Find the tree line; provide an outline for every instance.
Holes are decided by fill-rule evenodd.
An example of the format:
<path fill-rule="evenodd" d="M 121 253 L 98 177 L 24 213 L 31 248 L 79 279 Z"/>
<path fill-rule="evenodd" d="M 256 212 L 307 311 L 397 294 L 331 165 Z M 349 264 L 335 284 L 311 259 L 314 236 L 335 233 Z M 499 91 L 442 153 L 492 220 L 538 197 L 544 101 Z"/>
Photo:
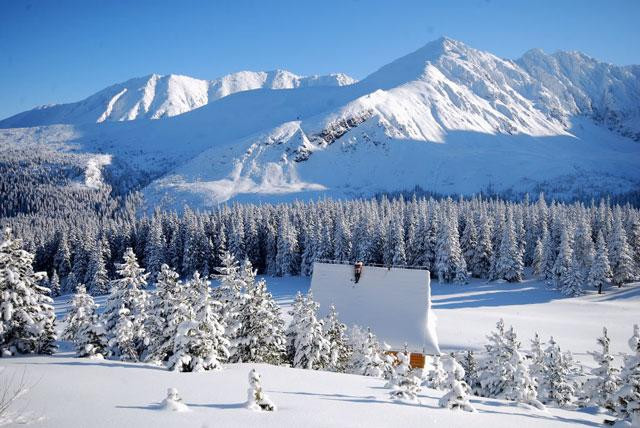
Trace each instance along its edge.
<path fill-rule="evenodd" d="M 35 254 L 34 267 L 48 273 L 54 293 L 72 293 L 80 282 L 94 295 L 107 293 L 109 280 L 116 276 L 116 264 L 130 246 L 153 282 L 165 263 L 173 267 L 181 277 L 190 277 L 196 270 L 206 277 L 221 265 L 220 253 L 226 249 L 238 260 L 249 260 L 259 273 L 281 276 L 311 274 L 314 260 L 374 263 L 390 266 L 422 266 L 440 281 L 466 283 L 470 277 L 513 282 L 522 281 L 525 267 L 568 295 L 578 295 L 589 289 L 603 289 L 610 284 L 619 286 L 640 277 L 640 215 L 638 209 L 629 206 L 611 205 L 604 200 L 596 204 L 546 202 L 542 194 L 537 201 L 507 202 L 501 200 L 476 198 L 469 199 L 385 198 L 348 201 L 326 199 L 315 202 L 297 202 L 289 204 L 234 204 L 209 212 L 196 212 L 187 207 L 181 213 L 156 210 L 152 215 L 137 216 L 134 201 L 105 216 L 67 217 L 21 216 L 2 219 L 3 223 L 13 228 L 23 239 L 28 250 Z"/>

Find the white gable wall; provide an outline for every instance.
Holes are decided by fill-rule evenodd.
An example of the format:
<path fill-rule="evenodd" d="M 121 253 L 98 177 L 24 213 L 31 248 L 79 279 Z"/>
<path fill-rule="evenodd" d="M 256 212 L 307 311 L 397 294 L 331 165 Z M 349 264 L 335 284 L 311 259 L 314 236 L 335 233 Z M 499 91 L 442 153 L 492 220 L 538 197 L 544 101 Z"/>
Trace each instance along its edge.
<path fill-rule="evenodd" d="M 349 326 L 358 325 L 365 328 L 370 327 L 380 341 L 384 341 L 395 350 L 402 350 L 406 342 L 411 352 L 425 352 L 429 354 L 440 353 L 435 328 L 435 316 L 431 310 L 429 272 L 425 270 L 364 266 L 361 278 L 357 285 L 354 281 L 354 265 L 340 264 L 314 263 L 311 288 L 314 298 L 320 305 L 320 315 L 325 317 L 331 304 L 335 305 L 341 321 Z"/>

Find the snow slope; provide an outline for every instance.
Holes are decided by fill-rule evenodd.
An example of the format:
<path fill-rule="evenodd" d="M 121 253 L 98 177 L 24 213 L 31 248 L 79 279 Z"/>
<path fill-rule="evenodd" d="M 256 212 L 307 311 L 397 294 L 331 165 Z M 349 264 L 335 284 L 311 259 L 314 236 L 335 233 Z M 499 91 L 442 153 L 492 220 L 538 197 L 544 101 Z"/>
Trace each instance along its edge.
<path fill-rule="evenodd" d="M 539 427 L 594 426 L 602 421 L 602 416 L 556 409 L 545 412 L 517 407 L 499 400 L 475 398 L 471 400 L 478 412 L 473 414 L 439 408 L 436 401 L 444 392 L 426 389 L 420 394 L 421 405 L 400 404 L 391 401 L 383 380 L 360 376 L 271 366 L 260 364 L 233 364 L 218 372 L 190 373 L 174 373 L 149 365 L 73 358 L 69 353 L 51 356 L 2 359 L 0 364 L 8 373 L 24 371 L 30 390 L 19 402 L 34 422 L 29 425 L 35 427 L 108 427 L 121 426 L 162 428 L 167 427 L 361 427 L 432 426 L 455 427 L 483 426 L 500 427 Z M 249 370 L 255 367 L 262 375 L 264 389 L 279 409 L 272 413 L 255 412 L 245 408 Z M 173 412 L 162 409 L 160 403 L 169 387 L 176 387 L 189 408 L 190 412 Z"/>
<path fill-rule="evenodd" d="M 49 357 L 24 357 L 0 359 L 0 375 L 23 374 L 30 389 L 15 408 L 26 411 L 26 417 L 34 427 L 134 426 L 158 428 L 180 426 L 232 427 L 239 426 L 293 427 L 302 426 L 378 427 L 430 425 L 452 427 L 486 426 L 499 427 L 535 427 L 600 426 L 605 415 L 550 408 L 545 412 L 518 407 L 500 400 L 473 397 L 471 401 L 479 412 L 472 414 L 437 408 L 437 400 L 444 392 L 424 388 L 420 395 L 421 405 L 408 405 L 391 402 L 382 380 L 359 376 L 249 364 L 228 365 L 222 372 L 194 373 L 173 373 L 151 365 L 74 358 L 66 351 L 68 344 L 64 343 L 62 353 Z M 632 284 L 620 289 L 608 289 L 604 295 L 591 294 L 577 298 L 567 298 L 554 291 L 547 290 L 541 282 L 528 280 L 520 284 L 474 281 L 467 285 L 433 283 L 433 301 L 438 320 L 437 330 L 444 352 L 482 347 L 487 333 L 494 328 L 496 320 L 503 317 L 507 326 L 513 324 L 525 349 L 534 331 L 538 331 L 543 339 L 553 335 L 563 350 L 571 350 L 576 358 L 590 368 L 594 364 L 585 351 L 596 349 L 595 339 L 605 324 L 609 330 L 613 355 L 625 351 L 640 301 L 640 283 Z M 280 410 L 272 414 L 256 413 L 245 409 L 247 374 L 254 366 L 263 376 L 263 386 Z M 285 311 L 290 306 L 296 291 L 307 292 L 310 278 L 273 278 L 267 277 L 268 287 Z M 160 403 L 169 387 L 176 387 L 192 411 L 178 414 L 161 410 Z M 68 308 L 66 302 L 68 295 L 56 299 L 57 316 L 61 319 Z"/>
<path fill-rule="evenodd" d="M 49 133 L 60 135 L 60 126 L 68 126 L 75 150 L 112 154 L 112 168 L 124 167 L 144 176 L 145 194 L 151 203 L 180 208 L 186 202 L 198 207 L 212 207 L 229 200 L 277 200 L 315 197 L 321 194 L 343 197 L 366 196 L 377 192 L 411 189 L 418 185 L 427 190 L 445 193 L 476 193 L 480 191 L 546 192 L 555 197 L 591 196 L 600 193 L 621 193 L 638 188 L 640 181 L 640 144 L 636 135 L 640 130 L 640 75 L 637 66 L 621 67 L 598 62 L 581 54 L 560 52 L 552 55 L 532 50 L 516 61 L 506 60 L 443 37 L 355 82 L 341 75 L 303 79 L 286 72 L 264 73 L 241 72 L 205 85 L 186 78 L 152 76 L 126 88 L 117 85 L 95 103 L 59 106 L 58 110 L 30 112 L 0 122 L 0 127 L 44 125 L 65 120 L 73 124 L 37 127 L 39 140 L 46 141 Z M 7 144 L 35 138 L 32 128 L 13 128 L 0 134 L 0 142 Z M 158 98 L 154 94 L 167 92 L 173 95 Z M 157 90 L 163 85 L 181 90 Z M 129 120 L 144 117 L 163 120 Z"/>

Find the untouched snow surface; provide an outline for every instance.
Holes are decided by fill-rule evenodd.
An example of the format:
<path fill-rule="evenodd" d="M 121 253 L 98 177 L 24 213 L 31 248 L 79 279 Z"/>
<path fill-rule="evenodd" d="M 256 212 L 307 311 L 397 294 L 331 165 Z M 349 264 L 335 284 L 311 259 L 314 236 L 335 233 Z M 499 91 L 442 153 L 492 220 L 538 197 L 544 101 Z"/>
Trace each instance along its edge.
<path fill-rule="evenodd" d="M 227 365 L 223 371 L 194 374 L 170 372 L 151 365 L 73 358 L 66 343 L 62 343 L 62 352 L 50 357 L 41 356 L 0 359 L 0 368 L 3 374 L 24 372 L 30 391 L 18 402 L 32 426 L 55 427 L 115 426 L 162 427 L 192 426 L 201 427 L 271 426 L 276 427 L 353 427 L 432 426 L 455 427 L 485 426 L 498 427 L 545 427 L 600 426 L 606 415 L 549 408 L 546 412 L 523 408 L 500 400 L 472 397 L 471 401 L 478 413 L 454 412 L 439 408 L 437 402 L 444 392 L 425 388 L 420 395 L 421 405 L 408 405 L 391 402 L 383 380 L 359 376 L 250 364 Z M 566 298 L 535 280 L 527 280 L 520 284 L 474 281 L 467 285 L 433 283 L 432 292 L 433 307 L 438 317 L 437 329 L 443 352 L 472 348 L 480 349 L 499 318 L 503 317 L 507 326 L 513 324 L 526 350 L 532 333 L 537 330 L 545 340 L 552 334 L 563 350 L 571 350 L 578 361 L 591 368 L 593 361 L 585 352 L 596 348 L 595 339 L 606 324 L 611 338 L 611 348 L 618 361 L 637 319 L 640 302 L 640 282 L 618 289 L 608 289 L 604 295 L 590 294 L 577 298 Z M 248 370 L 255 367 L 263 376 L 263 387 L 279 408 L 275 413 L 257 413 L 245 409 Z M 285 311 L 290 308 L 296 291 L 307 292 L 310 278 L 266 278 L 269 288 Z M 177 388 L 191 412 L 167 412 L 160 407 L 169 387 Z M 67 311 L 69 295 L 56 298 L 56 309 L 59 319 Z"/>

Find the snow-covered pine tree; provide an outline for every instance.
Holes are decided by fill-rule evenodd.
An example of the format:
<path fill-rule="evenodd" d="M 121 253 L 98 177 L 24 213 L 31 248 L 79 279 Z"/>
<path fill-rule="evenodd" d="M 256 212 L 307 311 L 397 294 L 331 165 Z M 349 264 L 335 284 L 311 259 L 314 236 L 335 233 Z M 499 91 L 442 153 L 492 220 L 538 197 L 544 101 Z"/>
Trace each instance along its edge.
<path fill-rule="evenodd" d="M 427 377 L 424 383 L 424 385 L 430 388 L 438 390 L 443 390 L 447 385 L 447 375 L 443 367 L 441 359 L 439 355 L 434 355 L 432 362 L 432 367 L 427 374 Z"/>
<path fill-rule="evenodd" d="M 212 299 L 209 282 L 201 278 L 198 271 L 195 271 L 192 279 L 186 286 L 192 294 L 198 296 L 197 303 L 192 305 L 194 317 L 186 320 L 179 324 L 174 342 L 173 354 L 169 357 L 167 365 L 170 370 L 181 372 L 197 372 L 209 370 L 218 370 L 222 368 L 222 364 L 229 356 L 229 342 L 225 336 L 224 328 L 220 321 L 217 308 L 220 303 Z"/>
<path fill-rule="evenodd" d="M 544 251 L 543 244 L 540 238 L 537 238 L 534 249 L 532 266 L 534 275 L 538 277 L 544 277 L 544 270 L 543 272 L 544 264 Z"/>
<path fill-rule="evenodd" d="M 299 304 L 295 304 L 292 313 L 292 321 L 287 330 L 288 347 L 293 353 L 292 367 L 311 369 L 321 369 L 327 367 L 330 362 L 330 345 L 324 334 L 323 321 L 317 319 L 317 312 L 319 305 L 314 301 L 311 292 L 302 298 Z"/>
<path fill-rule="evenodd" d="M 630 355 L 625 356 L 623 368 L 621 372 L 621 377 L 620 387 L 615 394 L 615 408 L 616 412 L 620 418 L 629 420 L 633 427 L 640 426 L 640 329 L 637 323 L 634 327 L 634 331 L 632 336 L 628 342 L 631 351 Z"/>
<path fill-rule="evenodd" d="M 543 278 L 549 281 L 553 280 L 554 276 L 554 268 L 556 257 L 556 250 L 555 245 L 550 232 L 549 232 L 547 227 L 543 224 L 542 237 L 542 260 L 540 270 Z"/>
<path fill-rule="evenodd" d="M 544 362 L 545 354 L 543 348 L 544 343 L 540 339 L 539 334 L 536 332 L 531 340 L 531 348 L 530 355 L 531 363 L 529 369 L 531 376 L 535 379 L 538 386 L 541 382 L 544 371 Z"/>
<path fill-rule="evenodd" d="M 86 276 L 87 288 L 92 295 L 101 295 L 109 293 L 109 279 L 104 257 L 104 253 L 105 251 L 103 247 L 109 244 L 105 241 L 99 241 L 90 254 L 89 264 Z"/>
<path fill-rule="evenodd" d="M 514 330 L 512 326 L 505 334 L 505 343 L 507 348 L 511 354 L 511 358 L 505 366 L 505 379 L 504 390 L 500 395 L 501 398 L 526 404 L 542 410 L 544 406 L 537 398 L 537 382 L 530 374 L 529 370 L 525 364 L 525 357 L 519 352 L 520 344 L 517 338 Z"/>
<path fill-rule="evenodd" d="M 100 358 L 104 358 L 108 344 L 107 334 L 102 323 L 97 315 L 92 318 L 92 322 L 84 325 L 78 331 L 76 339 L 76 357 Z"/>
<path fill-rule="evenodd" d="M 572 248 L 573 242 L 571 226 L 565 223 L 562 227 L 560 244 L 557 256 L 553 268 L 554 281 L 557 289 L 562 289 L 563 285 L 564 279 L 567 278 L 571 269 L 573 261 L 573 252 Z"/>
<path fill-rule="evenodd" d="M 34 255 L 27 251 L 22 249 L 22 241 L 13 238 L 10 229 L 5 229 L 3 235 L 0 239 L 0 315 L 0 357 L 21 354 L 33 353 L 52 354 L 56 349 L 55 315 L 48 289 L 39 285 L 40 280 L 44 277 L 44 273 L 34 273 L 33 268 Z"/>
<path fill-rule="evenodd" d="M 598 234 L 597 243 L 597 247 L 593 262 L 590 268 L 587 279 L 587 284 L 590 286 L 598 289 L 598 294 L 602 294 L 602 288 L 611 277 L 612 274 L 609 262 L 608 250 L 601 230 Z"/>
<path fill-rule="evenodd" d="M 470 389 L 470 393 L 477 394 L 481 391 L 481 386 L 479 376 L 478 367 L 476 359 L 472 350 L 468 350 L 464 355 L 460 362 L 461 365 L 464 370 L 465 374 L 463 379 Z"/>
<path fill-rule="evenodd" d="M 256 411 L 272 411 L 276 410 L 276 406 L 274 404 L 264 392 L 261 383 L 261 375 L 253 368 L 249 373 L 249 383 L 247 407 L 248 409 Z"/>
<path fill-rule="evenodd" d="M 173 353 L 178 327 L 183 321 L 194 318 L 194 311 L 189 291 L 179 279 L 179 274 L 163 263 L 157 276 L 156 292 L 151 300 L 151 304 L 149 309 L 146 328 L 149 339 L 149 345 L 145 353 L 145 360 L 159 363 L 166 362 Z"/>
<path fill-rule="evenodd" d="M 507 339 L 504 326 L 504 322 L 501 318 L 496 325 L 496 330 L 487 337 L 489 344 L 485 345 L 487 352 L 487 357 L 480 376 L 480 382 L 482 386 L 482 395 L 489 397 L 499 397 L 505 389 L 508 375 L 507 372 L 507 367 L 512 357 L 511 351 L 507 345 Z"/>
<path fill-rule="evenodd" d="M 518 244 L 512 217 L 512 211 L 508 209 L 506 222 L 503 228 L 503 233 L 499 248 L 495 267 L 493 273 L 493 279 L 503 279 L 509 282 L 521 282 L 524 267 L 523 263 L 522 252 Z"/>
<path fill-rule="evenodd" d="M 491 226 L 486 215 L 482 214 L 481 213 L 478 231 L 478 242 L 471 264 L 472 275 L 479 278 L 488 278 L 491 265 L 491 260 L 493 255 L 493 251 L 491 239 Z"/>
<path fill-rule="evenodd" d="M 544 365 L 544 369 L 538 391 L 538 397 L 542 403 L 555 405 L 559 407 L 565 407 L 571 404 L 574 399 L 575 390 L 569 378 L 569 371 L 565 360 L 565 356 L 553 338 L 552 336 L 548 342 L 548 346 L 545 352 Z"/>
<path fill-rule="evenodd" d="M 163 232 L 161 217 L 161 213 L 155 213 L 151 222 L 147 239 L 146 245 L 144 249 L 144 258 L 146 267 L 150 275 L 151 280 L 155 281 L 162 268 L 162 267 L 166 260 L 166 255 L 165 250 L 167 246 Z"/>
<path fill-rule="evenodd" d="M 438 242 L 437 241 L 435 266 L 439 281 L 467 283 L 467 266 L 461 251 L 458 236 L 457 228 L 452 218 L 443 215 L 439 222 Z"/>
<path fill-rule="evenodd" d="M 472 273 L 473 276 L 477 276 L 478 270 L 473 264 L 476 258 L 475 254 L 478 247 L 478 233 L 472 216 L 467 213 L 464 217 L 464 226 L 460 240 L 461 249 L 468 268 Z"/>
<path fill-rule="evenodd" d="M 457 362 L 455 358 L 452 357 L 445 360 L 447 375 L 446 389 L 449 391 L 444 396 L 439 399 L 439 406 L 453 410 L 462 410 L 470 412 L 475 412 L 475 409 L 468 399 L 469 387 L 464 381 L 465 373 L 464 368 Z"/>
<path fill-rule="evenodd" d="M 610 262 L 612 273 L 612 283 L 620 287 L 625 283 L 635 279 L 637 268 L 635 264 L 634 255 L 632 250 L 628 243 L 626 231 L 622 222 L 621 215 L 617 209 L 613 226 L 612 235 L 610 239 L 609 250 Z"/>
<path fill-rule="evenodd" d="M 597 405 L 613 412 L 615 407 L 614 396 L 618 389 L 620 380 L 618 376 L 618 370 L 612 364 L 614 359 L 610 352 L 610 340 L 607 334 L 607 329 L 603 327 L 603 335 L 597 339 L 598 345 L 603 349 L 600 351 L 589 352 L 598 366 L 591 371 L 593 377 L 588 379 L 584 387 L 584 403 L 588 405 Z"/>
<path fill-rule="evenodd" d="M 279 307 L 267 289 L 264 279 L 256 281 L 256 273 L 250 262 L 246 259 L 242 272 L 247 296 L 238 308 L 238 327 L 231 342 L 233 362 L 251 362 L 275 364 L 279 364 L 284 361 L 286 348 L 286 338 L 284 332 L 284 323 L 281 318 Z"/>
<path fill-rule="evenodd" d="M 351 355 L 352 351 L 349 345 L 346 333 L 347 328 L 345 324 L 341 323 L 338 318 L 338 314 L 334 305 L 331 305 L 329 312 L 324 322 L 325 336 L 329 342 L 330 352 L 330 361 L 327 369 L 331 371 L 340 372 L 346 371 Z"/>
<path fill-rule="evenodd" d="M 77 345 L 78 335 L 79 331 L 88 324 L 92 324 L 95 322 L 97 306 L 91 296 L 87 294 L 85 286 L 81 284 L 76 288 L 76 292 L 71 301 L 71 307 L 65 316 L 63 320 L 65 327 L 60 338 L 64 340 L 70 341 Z"/>
<path fill-rule="evenodd" d="M 51 291 L 51 296 L 54 297 L 60 296 L 61 292 L 61 289 L 59 277 L 56 270 L 54 270 L 51 278 L 49 282 L 49 287 Z"/>
<path fill-rule="evenodd" d="M 147 341 L 145 325 L 147 316 L 148 297 L 146 292 L 142 289 L 146 284 L 147 275 L 144 269 L 140 268 L 133 250 L 129 246 L 124 255 L 124 263 L 117 265 L 117 272 L 120 278 L 111 281 L 111 290 L 106 302 L 103 318 L 103 323 L 109 336 L 108 356 L 115 359 L 127 359 L 138 360 L 148 343 Z"/>
<path fill-rule="evenodd" d="M 350 373 L 380 378 L 383 377 L 388 368 L 388 364 L 381 350 L 381 347 L 375 336 L 369 328 L 364 332 L 359 326 L 354 326 L 351 330 L 349 336 L 351 348 L 353 349 L 348 367 Z"/>
<path fill-rule="evenodd" d="M 418 394 L 421 390 L 419 377 L 417 377 L 414 370 L 410 366 L 410 360 L 409 356 L 405 348 L 405 352 L 399 352 L 396 357 L 400 363 L 395 368 L 396 377 L 390 392 L 391 398 L 397 401 L 406 402 L 416 402 L 418 398 Z"/>
<path fill-rule="evenodd" d="M 568 296 L 579 296 L 585 293 L 583 289 L 582 289 L 584 281 L 583 274 L 583 270 L 575 257 L 572 257 L 572 260 L 570 268 L 563 276 L 560 283 L 560 291 L 564 294 Z"/>

